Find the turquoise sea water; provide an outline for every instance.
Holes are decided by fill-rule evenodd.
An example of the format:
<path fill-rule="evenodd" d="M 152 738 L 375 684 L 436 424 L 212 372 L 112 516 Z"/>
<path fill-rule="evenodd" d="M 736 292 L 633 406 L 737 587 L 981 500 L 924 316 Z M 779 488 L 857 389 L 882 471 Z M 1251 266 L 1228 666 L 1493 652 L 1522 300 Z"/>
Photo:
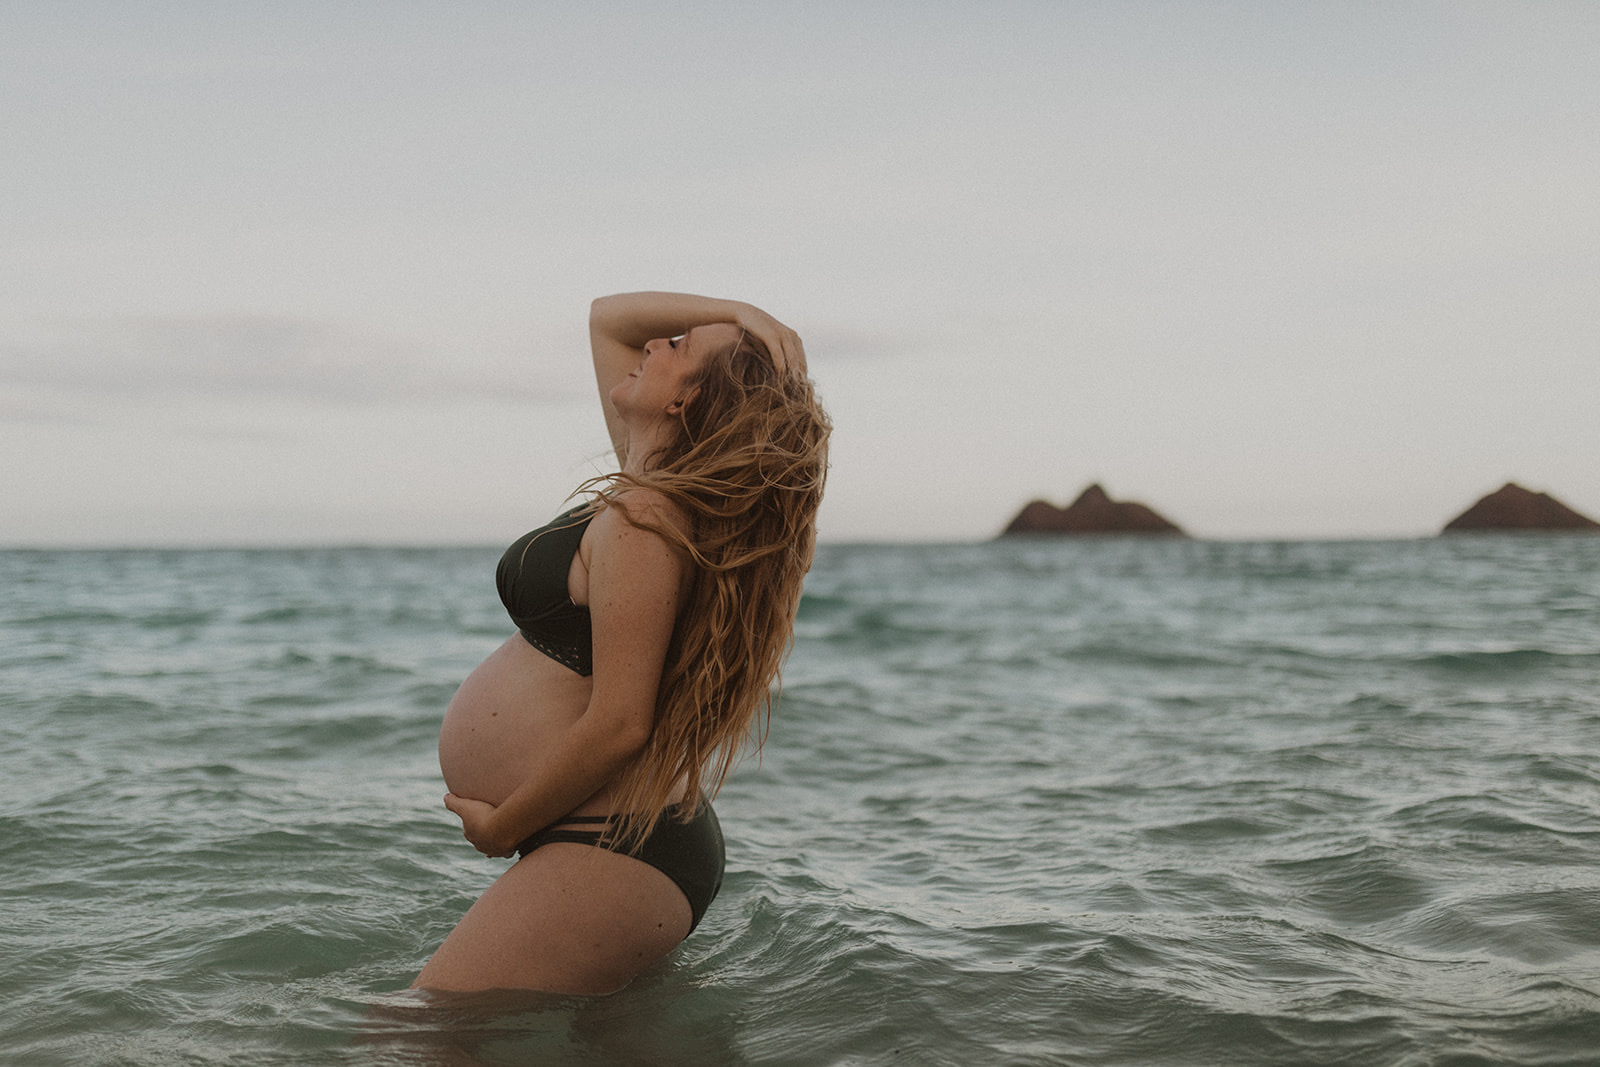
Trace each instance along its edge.
<path fill-rule="evenodd" d="M 473 853 L 442 806 L 434 746 L 442 710 L 460 679 L 510 631 L 491 583 L 498 549 L 0 552 L 0 1064 L 1575 1064 L 1600 1062 L 1600 537 L 1478 537 L 1389 543 L 1015 542 L 957 546 L 826 546 L 810 579 L 783 701 L 761 762 L 746 762 L 717 801 L 730 852 L 727 884 L 702 926 L 671 959 L 616 996 L 593 1001 L 514 994 L 432 1000 L 399 991 L 503 863 Z"/>

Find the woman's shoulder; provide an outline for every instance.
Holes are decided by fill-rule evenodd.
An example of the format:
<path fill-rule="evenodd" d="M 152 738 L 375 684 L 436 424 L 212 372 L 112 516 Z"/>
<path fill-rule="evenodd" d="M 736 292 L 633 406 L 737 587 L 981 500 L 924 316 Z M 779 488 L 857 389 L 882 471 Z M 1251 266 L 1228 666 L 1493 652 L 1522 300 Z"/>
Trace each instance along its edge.
<path fill-rule="evenodd" d="M 600 530 L 625 535 L 625 527 L 666 538 L 669 542 L 689 539 L 693 527 L 688 512 L 667 494 L 658 490 L 645 487 L 633 486 L 609 496 L 594 519 Z"/>
<path fill-rule="evenodd" d="M 626 589 L 628 598 L 649 600 L 653 595 L 675 589 L 680 604 L 694 573 L 696 555 L 686 513 L 664 493 L 634 487 L 609 496 L 591 524 L 593 535 L 590 555 L 586 561 L 593 575 L 604 575 L 606 581 Z"/>

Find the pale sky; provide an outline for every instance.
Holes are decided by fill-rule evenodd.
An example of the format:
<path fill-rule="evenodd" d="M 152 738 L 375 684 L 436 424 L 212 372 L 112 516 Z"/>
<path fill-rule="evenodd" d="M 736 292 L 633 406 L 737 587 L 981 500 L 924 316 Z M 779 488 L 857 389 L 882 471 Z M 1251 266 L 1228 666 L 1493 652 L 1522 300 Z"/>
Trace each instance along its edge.
<path fill-rule="evenodd" d="M 605 433 L 587 362 L 587 302 L 602 293 L 659 287 L 751 300 L 800 330 L 836 429 L 824 540 L 988 539 L 1031 497 L 1064 503 L 1090 481 L 1153 506 L 1197 535 L 1226 538 L 1423 536 L 1510 478 L 1600 516 L 1600 4 L 1570 3 L 538 3 L 534 2 L 0 3 L 0 545 L 508 542 L 549 516 L 578 481 L 607 464 Z"/>

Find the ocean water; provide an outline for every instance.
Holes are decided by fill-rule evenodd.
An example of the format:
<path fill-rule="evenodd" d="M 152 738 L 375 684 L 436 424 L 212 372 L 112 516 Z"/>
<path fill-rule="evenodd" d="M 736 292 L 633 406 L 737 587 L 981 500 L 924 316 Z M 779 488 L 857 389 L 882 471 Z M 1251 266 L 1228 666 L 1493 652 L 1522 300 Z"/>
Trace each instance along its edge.
<path fill-rule="evenodd" d="M 1600 537 L 1475 537 L 1401 542 L 1030 541 L 950 546 L 825 546 L 808 584 L 783 698 L 762 758 L 745 763 L 717 801 L 730 853 L 726 884 L 704 923 L 675 955 L 617 995 L 595 1000 L 516 994 L 437 998 L 402 992 L 422 962 L 505 863 L 477 856 L 443 807 L 434 747 L 442 711 L 461 678 L 509 632 L 491 583 L 498 549 L 4 552 L 0 563 L 0 1064 L 42 1064 L 1585 1064 L 1600 1063 Z"/>

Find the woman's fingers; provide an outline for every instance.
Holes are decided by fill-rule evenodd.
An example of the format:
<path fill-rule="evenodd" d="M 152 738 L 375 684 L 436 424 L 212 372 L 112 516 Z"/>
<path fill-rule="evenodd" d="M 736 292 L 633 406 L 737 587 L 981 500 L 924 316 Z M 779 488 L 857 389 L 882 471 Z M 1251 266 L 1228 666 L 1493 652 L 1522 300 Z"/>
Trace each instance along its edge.
<path fill-rule="evenodd" d="M 480 852 L 490 857 L 505 858 L 513 854 L 515 849 L 505 850 L 494 847 L 485 841 L 488 818 L 496 811 L 494 806 L 482 801 L 445 794 L 444 805 L 462 820 L 464 837 Z"/>
<path fill-rule="evenodd" d="M 798 333 L 759 308 L 750 305 L 747 318 L 739 324 L 756 336 L 767 348 L 773 360 L 775 369 L 781 374 L 796 371 L 803 376 L 807 369 L 803 344 Z"/>
<path fill-rule="evenodd" d="M 807 375 L 806 359 L 802 341 L 797 332 L 786 328 L 788 335 L 788 342 L 784 347 L 784 361 L 778 368 L 781 373 L 790 370 L 797 371 L 802 378 Z"/>

